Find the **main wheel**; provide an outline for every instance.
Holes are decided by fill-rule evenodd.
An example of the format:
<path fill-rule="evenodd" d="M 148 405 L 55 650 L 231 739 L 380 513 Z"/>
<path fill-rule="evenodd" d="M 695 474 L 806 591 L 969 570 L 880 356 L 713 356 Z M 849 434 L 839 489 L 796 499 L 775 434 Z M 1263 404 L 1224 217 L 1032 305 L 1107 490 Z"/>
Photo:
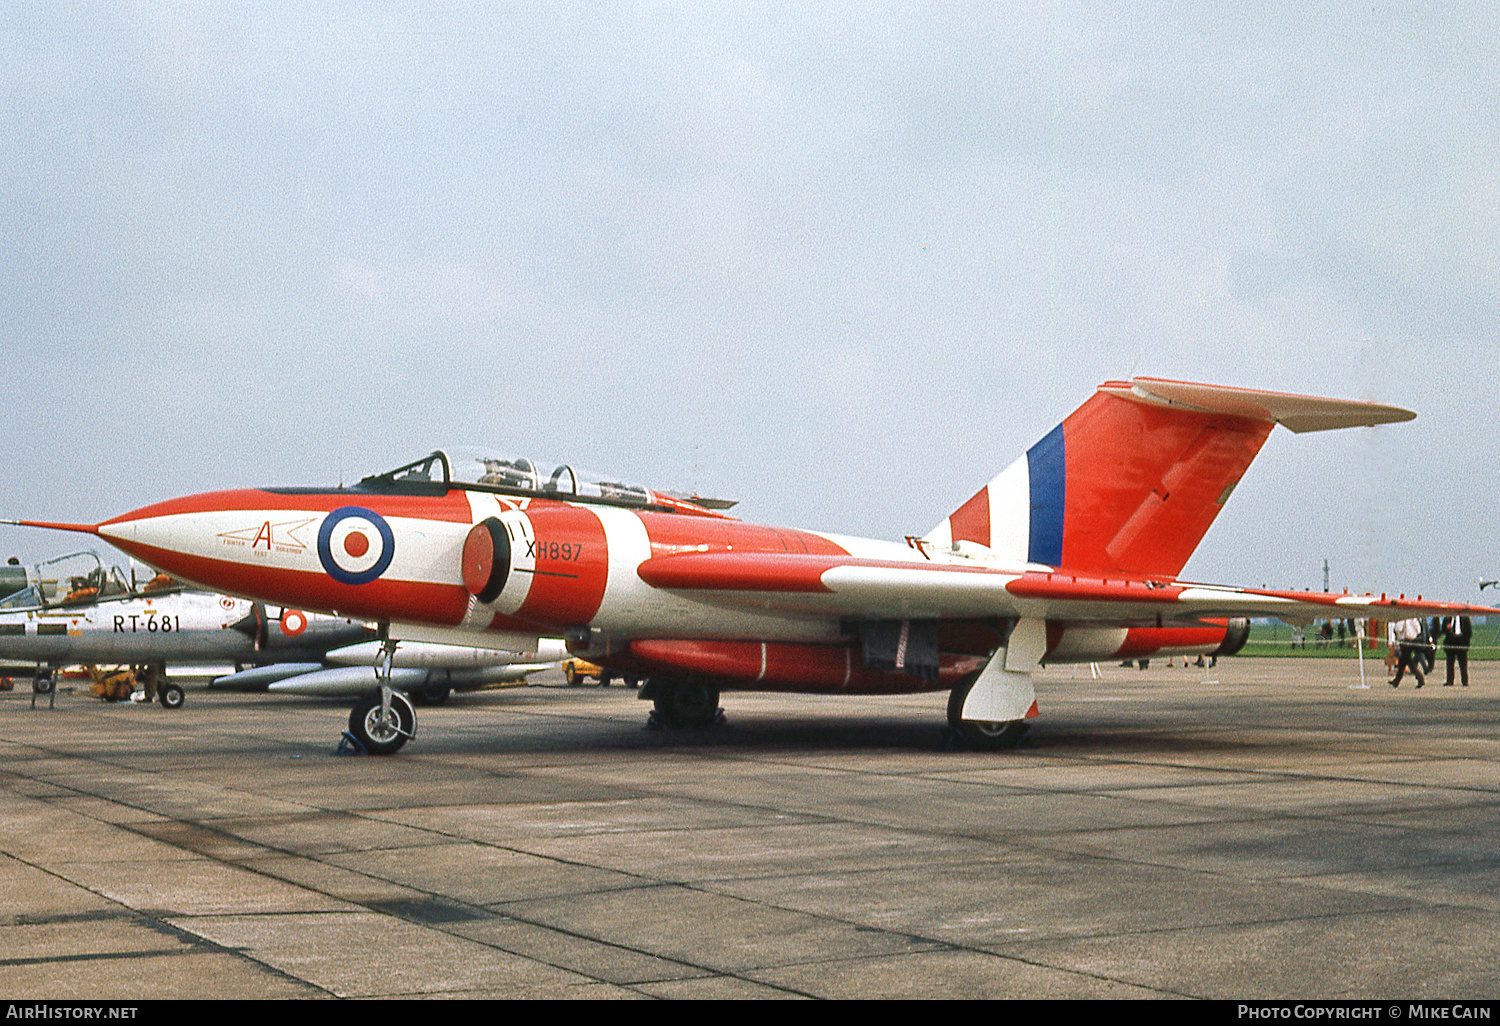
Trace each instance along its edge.
<path fill-rule="evenodd" d="M 714 722 L 718 712 L 719 694 L 718 690 L 696 682 L 671 682 L 663 685 L 659 694 L 654 700 L 654 707 L 660 721 L 667 727 L 685 729 L 697 729 L 707 727 Z"/>
<path fill-rule="evenodd" d="M 185 692 L 180 685 L 170 682 L 158 683 L 158 699 L 163 707 L 169 709 L 175 709 L 182 708 L 185 703 Z"/>
<path fill-rule="evenodd" d="M 53 690 L 54 684 L 51 677 L 45 674 L 37 676 L 33 680 L 33 691 L 37 694 L 48 694 Z"/>
<path fill-rule="evenodd" d="M 963 706 L 977 677 L 963 682 L 951 690 L 947 708 L 947 717 L 950 726 L 963 737 L 971 749 L 987 751 L 1003 750 L 1015 746 L 1027 732 L 1029 728 L 1025 720 L 999 721 L 986 721 L 966 720 L 962 719 Z"/>
<path fill-rule="evenodd" d="M 349 720 L 349 730 L 370 755 L 394 755 L 414 733 L 416 716 L 410 701 L 401 692 L 392 692 L 390 699 L 388 715 L 381 717 L 381 696 L 377 694 L 360 699 L 352 709 Z"/>

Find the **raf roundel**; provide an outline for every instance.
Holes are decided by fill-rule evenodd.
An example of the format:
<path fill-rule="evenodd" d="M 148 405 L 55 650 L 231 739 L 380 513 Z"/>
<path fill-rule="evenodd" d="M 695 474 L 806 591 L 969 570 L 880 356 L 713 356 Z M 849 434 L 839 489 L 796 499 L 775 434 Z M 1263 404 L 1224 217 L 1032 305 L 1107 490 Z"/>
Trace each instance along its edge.
<path fill-rule="evenodd" d="M 319 530 L 317 546 L 319 558 L 325 571 L 338 582 L 353 585 L 362 585 L 379 578 L 389 566 L 394 554 L 394 536 L 389 526 L 379 514 L 363 507 L 347 506 L 333 511 L 324 520 Z"/>

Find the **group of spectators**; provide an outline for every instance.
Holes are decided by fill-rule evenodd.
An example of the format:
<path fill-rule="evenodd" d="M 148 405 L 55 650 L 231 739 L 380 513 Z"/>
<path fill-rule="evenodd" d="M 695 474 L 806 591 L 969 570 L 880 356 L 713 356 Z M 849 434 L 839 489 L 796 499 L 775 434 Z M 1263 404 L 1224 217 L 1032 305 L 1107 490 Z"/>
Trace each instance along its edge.
<path fill-rule="evenodd" d="M 1407 670 L 1411 670 L 1417 681 L 1416 689 L 1425 685 L 1425 675 L 1432 672 L 1435 664 L 1437 642 L 1441 641 L 1446 659 L 1447 678 L 1444 686 L 1453 686 L 1456 663 L 1459 668 L 1462 686 L 1468 687 L 1467 653 L 1471 643 L 1473 630 L 1471 618 L 1466 615 L 1426 621 L 1416 618 L 1393 622 L 1388 627 L 1388 663 L 1394 658 L 1395 677 L 1388 682 L 1393 687 L 1398 687 Z"/>
<path fill-rule="evenodd" d="M 1332 647 L 1336 642 L 1338 648 L 1347 647 L 1347 639 L 1358 636 L 1353 619 L 1326 620 L 1315 627 L 1314 636 L 1315 646 L 1320 649 Z M 1301 625 L 1293 625 L 1291 633 L 1291 647 L 1306 649 L 1307 645 L 1307 632 Z"/>

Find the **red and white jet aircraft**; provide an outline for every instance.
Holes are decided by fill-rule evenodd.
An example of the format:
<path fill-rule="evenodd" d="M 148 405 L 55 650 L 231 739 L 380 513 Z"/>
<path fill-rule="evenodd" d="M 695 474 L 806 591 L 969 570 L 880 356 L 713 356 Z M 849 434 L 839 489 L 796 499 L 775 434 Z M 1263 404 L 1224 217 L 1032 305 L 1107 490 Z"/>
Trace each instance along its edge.
<path fill-rule="evenodd" d="M 1183 583 L 1176 577 L 1276 424 L 1299 432 L 1407 421 L 1416 415 L 1390 406 L 1146 378 L 1109 383 L 926 535 L 895 543 L 747 524 L 699 504 L 621 482 L 590 479 L 566 465 L 551 469 L 478 451 L 446 450 L 338 490 L 279 488 L 208 493 L 156 504 L 92 525 L 23 523 L 92 533 L 166 573 L 216 591 L 386 623 L 389 637 L 531 651 L 539 638 L 564 637 L 570 650 L 618 674 L 641 678 L 660 718 L 670 726 L 704 725 L 716 716 L 721 689 L 861 694 L 949 691 L 949 721 L 976 747 L 1013 745 L 1037 711 L 1031 673 L 1041 665 L 1173 654 L 1230 654 L 1245 642 L 1250 616 L 1298 620 L 1376 616 L 1386 619 L 1491 610 L 1455 604 Z M 350 726 L 371 751 L 394 751 L 413 733 L 414 713 L 401 696 L 388 690 L 354 710 Z"/>

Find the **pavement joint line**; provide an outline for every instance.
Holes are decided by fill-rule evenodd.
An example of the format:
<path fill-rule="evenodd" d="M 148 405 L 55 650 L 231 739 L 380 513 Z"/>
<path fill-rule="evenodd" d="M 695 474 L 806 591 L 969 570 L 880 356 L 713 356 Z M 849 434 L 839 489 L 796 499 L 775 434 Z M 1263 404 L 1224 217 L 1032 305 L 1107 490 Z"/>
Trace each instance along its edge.
<path fill-rule="evenodd" d="M 0 958 L 0 967 L 10 968 L 32 965 L 102 961 L 128 959 L 143 957 L 174 957 L 201 953 L 209 948 L 207 941 L 202 941 L 197 948 L 157 949 L 141 949 L 128 951 L 79 953 L 17 958 Z"/>
<path fill-rule="evenodd" d="M 1052 856 L 1078 856 L 1092 858 L 1108 863 L 1156 869 L 1163 869 L 1246 882 L 1269 883 L 1296 882 L 1314 878 L 1306 874 L 1251 876 L 1214 869 L 1194 869 L 1173 862 L 1076 852 L 1066 848 L 1052 848 L 1038 845 L 1036 847 Z M 1439 862 L 1423 863 L 1421 868 L 1436 868 L 1467 865 L 1476 860 L 1456 860 L 1451 862 Z"/>
<path fill-rule="evenodd" d="M 103 894 L 92 888 L 69 879 L 47 867 L 30 861 L 9 851 L 0 853 L 27 867 L 42 873 L 69 886 L 78 888 L 101 900 L 135 915 L 141 915 L 140 911 L 116 899 Z"/>
<path fill-rule="evenodd" d="M 1118 792 L 1162 790 L 1196 787 L 1239 787 L 1272 781 L 1289 782 L 1358 783 L 1386 784 L 1418 790 L 1432 788 L 1430 784 L 1348 775 L 1324 774 L 1313 771 L 1254 769 L 1239 767 L 1216 767 L 1211 771 L 1219 773 L 1241 774 L 1253 779 L 1196 783 L 1191 782 L 1148 784 L 1106 790 L 1097 796 L 1133 800 L 1135 796 Z M 1091 794 L 1096 793 L 1084 787 L 1053 788 L 1042 785 L 1016 785 L 979 780 L 960 779 L 965 775 L 986 772 L 986 769 L 962 769 L 905 773 L 857 768 L 844 770 L 793 763 L 759 762 L 758 765 L 783 765 L 789 768 L 881 778 L 927 780 L 952 785 L 970 786 L 989 791 L 1011 791 L 1026 795 L 1049 794 Z M 1206 769 L 1203 765 L 1129 760 L 1129 764 L 1201 772 Z M 1471 790 L 1481 794 L 1493 794 L 1500 802 L 1500 788 L 1444 783 L 1444 789 Z M 1458 756 L 1430 759 L 1415 756 L 1391 761 L 1398 764 L 1422 761 L 1473 761 L 1473 757 Z M 1121 762 L 1119 758 L 1107 761 L 1090 758 L 1083 761 L 1103 767 Z M 755 808 L 764 808 L 741 802 L 723 802 L 728 805 Z M 662 795 L 675 796 L 673 791 L 662 791 Z"/>
<path fill-rule="evenodd" d="M 683 888 L 714 897 L 729 897 L 758 907 L 807 916 L 813 919 L 845 926 L 862 933 L 876 933 L 901 939 L 910 944 L 920 944 L 936 950 L 957 950 L 992 955 L 997 954 L 983 948 L 956 941 L 933 938 L 915 932 L 862 923 L 832 915 L 814 913 L 777 904 L 771 901 L 734 895 L 726 895 L 697 886 L 685 884 Z M 833 955 L 826 959 L 804 959 L 793 962 L 774 963 L 777 967 L 861 958 L 886 957 L 878 954 L 837 957 Z"/>
<path fill-rule="evenodd" d="M 161 817 L 156 823 L 163 821 L 181 823 L 208 829 L 213 820 L 189 821 L 147 806 L 126 801 L 103 790 L 87 790 L 81 786 L 71 786 L 48 781 L 40 777 L 26 777 L 32 780 L 51 784 L 72 792 L 68 795 L 26 796 L 31 800 L 50 805 L 60 805 L 74 797 L 92 798 L 118 807 Z M 148 824 L 115 822 L 92 815 L 84 811 L 63 806 L 69 812 L 103 824 L 137 832 L 134 828 Z M 219 788 L 224 793 L 262 797 L 255 792 L 247 792 L 232 788 Z M 312 807 L 308 807 L 314 811 L 327 811 Z"/>
<path fill-rule="evenodd" d="M 714 975 L 725 975 L 723 970 L 628 946 L 603 938 L 564 929 L 544 922 L 531 920 L 506 912 L 498 911 L 493 907 L 462 902 L 449 896 L 420 891 L 430 900 L 437 900 L 474 910 L 479 914 L 466 922 L 472 922 L 478 919 L 504 918 L 628 952 L 650 958 L 669 962 Z M 322 890 L 301 885 L 312 893 L 358 906 L 371 913 L 405 921 L 421 928 L 443 933 L 524 959 L 581 975 L 600 983 L 617 985 L 604 978 L 592 976 L 576 968 L 560 963 L 549 962 L 534 955 L 508 949 L 500 945 L 469 937 L 455 929 L 444 929 L 445 926 L 454 927 L 459 923 L 435 923 L 405 916 L 388 908 L 382 908 L 356 901 Z M 283 915 L 330 917 L 345 916 L 351 913 L 334 910 L 311 910 L 303 912 L 275 913 L 255 911 L 240 913 L 217 913 L 213 918 L 263 918 Z M 613 890 L 633 890 L 647 887 L 680 886 L 670 881 L 643 880 L 638 886 L 625 888 L 605 888 L 594 891 L 580 891 L 573 894 L 606 893 Z M 374 874 L 353 870 L 349 871 L 369 879 L 404 886 L 409 886 Z M 174 913 L 169 913 L 173 918 L 189 922 L 199 916 L 184 916 Z M 321 860 L 291 853 L 284 853 L 294 857 L 316 862 Z M 758 982 L 742 976 L 748 982 Z M 202 937 L 205 943 L 214 943 Z M 586 868 L 599 868 L 581 864 Z M 274 970 L 274 966 L 267 967 Z"/>
<path fill-rule="evenodd" d="M 1001 842 L 989 835 L 909 827 L 898 828 L 886 822 L 849 817 L 838 817 L 827 814 L 806 813 L 811 822 L 778 824 L 765 829 L 793 829 L 815 825 L 837 825 L 884 831 L 901 836 L 914 836 L 976 841 L 992 848 L 1018 847 L 1017 855 L 1027 848 L 1041 847 L 1049 851 L 1060 850 L 1027 843 L 1026 838 L 1076 834 L 1149 829 L 1178 829 L 1187 824 L 1179 823 L 1111 826 L 1094 828 L 1084 831 L 1072 830 L 1038 831 L 1010 835 Z M 448 834 L 459 841 L 549 860 L 576 867 L 606 870 L 626 875 L 641 876 L 643 880 L 653 879 L 632 871 L 586 861 L 541 853 L 526 848 Z M 748 829 L 743 825 L 693 828 L 667 828 L 620 832 L 632 836 L 654 833 L 721 830 L 725 831 Z M 1236 817 L 1226 817 L 1215 822 L 1234 823 L 1303 818 L 1277 813 L 1267 813 Z M 702 803 L 759 811 L 775 808 L 740 802 L 715 802 L 704 798 Z M 1002 862 L 1001 857 L 977 860 L 983 862 Z M 1063 853 L 1083 857 L 1089 856 L 1061 849 Z M 537 840 L 557 839 L 557 835 L 548 835 Z M 756 879 L 760 876 L 736 878 Z M 664 880 L 668 884 L 676 881 Z"/>
<path fill-rule="evenodd" d="M 120 911 L 101 913 L 85 913 L 56 917 L 18 925 L 51 925 L 61 922 L 95 921 L 108 919 L 138 923 L 164 935 L 177 938 L 181 946 L 174 949 L 150 949 L 119 952 L 97 952 L 56 955 L 26 959 L 0 959 L 0 966 L 16 966 L 135 958 L 145 956 L 178 956 L 214 952 L 226 954 L 253 964 L 262 971 L 335 996 L 330 991 L 311 981 L 297 977 L 250 955 L 246 949 L 219 944 L 171 921 L 175 918 L 190 918 L 171 913 L 133 909 L 79 885 L 73 884 L 119 906 Z"/>
<path fill-rule="evenodd" d="M 308 987 L 331 997 L 339 997 L 336 993 L 328 988 L 311 980 L 293 974 L 251 954 L 248 948 L 223 945 L 193 932 L 185 926 L 179 926 L 171 922 L 163 920 L 162 925 L 174 931 L 191 938 L 193 943 L 200 944 L 211 950 L 226 954 L 255 966 L 264 973 Z"/>
<path fill-rule="evenodd" d="M 1491 908 L 1449 900 L 1438 900 L 1418 902 L 1407 896 L 1386 895 L 1364 891 L 1344 893 L 1356 893 L 1366 896 L 1377 896 L 1395 900 L 1399 897 L 1408 903 L 1404 910 L 1421 911 L 1436 909 L 1448 909 L 1487 916 L 1496 917 L 1498 926 L 1500 926 L 1500 909 Z M 1334 883 L 1319 884 L 1312 878 L 1304 877 L 1293 880 L 1301 885 L 1326 890 L 1340 890 Z M 1362 912 L 1338 913 L 1344 915 L 1380 914 L 1401 909 L 1375 909 Z"/>
<path fill-rule="evenodd" d="M 724 978 L 735 979 L 805 997 L 818 996 L 791 987 L 763 982 L 739 972 L 697 963 L 675 956 L 660 953 L 534 919 L 505 914 L 505 918 L 551 932 L 622 951 L 656 961 L 669 963 L 705 973 L 705 978 Z M 493 943 L 475 941 L 493 949 L 579 974 L 602 983 L 612 982 L 601 977 L 591 976 L 584 970 L 559 963 L 552 962 Z M 681 977 L 664 977 L 658 980 L 636 981 L 631 984 L 614 984 L 636 990 L 649 983 L 674 983 Z"/>
<path fill-rule="evenodd" d="M 757 970 L 882 959 L 908 957 L 938 951 L 954 951 L 1020 963 L 1059 972 L 1176 996 L 1190 997 L 1194 996 L 1180 991 L 1138 983 L 1071 967 L 1057 966 L 1012 952 L 1002 952 L 981 946 L 958 941 L 930 938 L 917 933 L 861 924 L 831 916 L 823 916 L 802 912 L 815 918 L 852 927 L 857 932 L 886 934 L 906 940 L 910 944 L 922 944 L 923 950 L 918 951 L 855 954 L 758 965 Z M 752 899 L 740 899 L 781 911 L 799 911 Z M 1128 932 L 1101 936 L 1129 936 Z M 1054 942 L 1061 938 L 1047 938 Z"/>
<path fill-rule="evenodd" d="M 1432 906 L 1408 900 L 1385 907 L 1343 911 L 1332 911 L 1302 915 L 1270 916 L 1241 920 L 1219 920 L 1212 924 L 1212 928 L 1240 929 L 1258 926 L 1340 920 L 1355 920 L 1361 917 L 1407 911 L 1418 911 Z M 1209 928 L 1203 925 L 1169 926 L 1054 935 L 1032 938 L 1015 942 L 1021 944 L 1055 944 L 1084 940 L 1189 934 Z"/>
<path fill-rule="evenodd" d="M 896 931 L 882 927 L 859 924 L 852 921 L 777 905 L 773 903 L 736 895 L 727 895 L 685 883 L 666 881 L 648 886 L 687 890 L 717 898 L 727 898 L 779 912 L 788 912 L 820 921 L 835 923 L 853 928 L 858 932 L 887 934 L 900 937 L 911 943 L 922 943 L 938 948 L 966 949 L 952 942 L 926 939 L 905 931 Z M 669 961 L 690 968 L 703 970 L 717 976 L 728 976 L 763 985 L 769 985 L 738 973 L 695 963 L 672 956 L 663 955 L 582 932 L 568 929 L 537 919 L 531 919 L 511 913 L 503 913 L 504 917 L 565 935 L 660 960 Z M 814 964 L 862 958 L 887 957 L 890 953 L 885 955 L 847 956 L 843 958 L 810 959 L 788 962 L 762 964 L 756 969 L 781 968 L 803 964 Z M 517 899 L 524 902 L 536 899 Z"/>
<path fill-rule="evenodd" d="M 724 977 L 735 978 L 763 986 L 773 986 L 727 970 L 697 963 L 675 956 L 663 954 L 543 921 L 522 916 L 509 912 L 499 912 L 488 906 L 476 906 L 490 913 L 490 917 L 508 920 L 651 959 L 706 973 L 710 977 Z M 613 983 L 603 977 L 591 976 L 584 970 L 558 962 L 551 962 L 500 944 L 476 939 L 452 930 L 444 930 L 441 926 L 457 924 L 419 924 L 505 953 L 584 976 L 601 983 Z M 650 982 L 674 982 L 678 977 L 665 977 L 654 981 L 637 981 L 632 985 L 612 984 L 634 987 Z M 785 987 L 776 987 L 803 996 L 813 996 Z M 574 895 L 602 892 L 574 892 Z M 651 886 L 679 886 L 655 884 Z M 516 899 L 520 901 L 536 899 Z"/>

